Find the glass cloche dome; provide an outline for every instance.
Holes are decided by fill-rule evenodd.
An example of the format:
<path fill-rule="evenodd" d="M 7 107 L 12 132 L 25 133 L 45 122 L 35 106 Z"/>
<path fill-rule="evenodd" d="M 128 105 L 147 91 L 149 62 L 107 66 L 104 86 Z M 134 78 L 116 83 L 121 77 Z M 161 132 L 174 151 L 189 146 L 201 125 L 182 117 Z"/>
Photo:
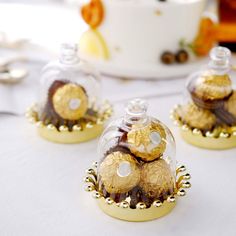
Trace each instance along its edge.
<path fill-rule="evenodd" d="M 78 120 L 82 118 L 92 120 L 94 114 L 96 117 L 96 111 L 100 101 L 99 76 L 94 70 L 86 64 L 80 62 L 77 53 L 77 48 L 75 45 L 63 44 L 61 48 L 61 54 L 59 60 L 48 64 L 43 68 L 41 78 L 41 90 L 40 113 L 40 119 L 45 123 L 52 123 L 57 126 L 68 124 L 69 129 L 72 129 L 73 125 L 78 123 Z"/>
<path fill-rule="evenodd" d="M 221 47 L 216 47 L 211 50 L 209 63 L 206 69 L 192 74 L 188 80 L 187 85 L 187 96 L 183 105 L 180 105 L 175 111 L 175 117 L 181 126 L 182 126 L 183 136 L 187 141 L 197 146 L 215 149 L 229 148 L 236 145 L 235 131 L 236 121 L 236 93 L 231 74 L 231 65 L 230 61 L 231 57 L 231 53 L 227 48 Z M 191 131 L 194 135 L 190 135 Z M 203 138 L 209 138 L 207 140 Z"/>
<path fill-rule="evenodd" d="M 119 202 L 129 197 L 131 198 L 130 204 L 131 208 L 135 208 L 137 203 L 142 200 L 149 208 L 155 199 L 166 200 L 168 196 L 174 193 L 175 173 L 176 166 L 175 155 L 175 143 L 172 135 L 168 128 L 156 119 L 146 115 L 147 105 L 145 101 L 137 99 L 130 102 L 127 107 L 125 117 L 111 123 L 105 131 L 101 138 L 99 151 L 101 160 L 98 170 L 99 186 L 100 190 L 106 197 L 110 196 L 114 201 Z"/>
<path fill-rule="evenodd" d="M 169 129 L 163 123 L 156 119 L 147 115 L 147 105 L 146 101 L 139 99 L 134 99 L 127 105 L 125 116 L 111 123 L 105 130 L 100 139 L 99 146 L 99 153 L 100 161 L 97 166 L 96 187 L 97 193 L 104 198 L 108 204 L 114 202 L 119 206 L 129 208 L 131 211 L 130 215 L 125 216 L 119 215 L 119 210 L 105 207 L 101 203 L 100 205 L 103 210 L 110 215 L 122 219 L 134 221 L 139 221 L 157 218 L 161 215 L 170 211 L 174 205 L 165 202 L 175 202 L 175 195 L 178 191 L 176 183 L 175 141 Z M 135 210 L 140 208 L 150 209 L 148 215 L 140 215 L 140 211 L 135 213 Z M 163 209 L 167 211 L 155 212 L 155 208 L 163 204 Z"/>
<path fill-rule="evenodd" d="M 108 105 L 104 105 L 101 100 L 100 87 L 100 78 L 98 72 L 88 64 L 84 63 L 79 60 L 76 45 L 70 44 L 63 44 L 61 48 L 61 52 L 59 60 L 51 62 L 43 68 L 41 76 L 40 100 L 38 104 L 37 119 L 40 123 L 41 128 L 48 128 L 46 129 L 40 129 L 40 134 L 44 137 L 52 141 L 66 143 L 82 142 L 98 136 L 102 131 L 104 121 L 111 115 L 111 109 Z"/>

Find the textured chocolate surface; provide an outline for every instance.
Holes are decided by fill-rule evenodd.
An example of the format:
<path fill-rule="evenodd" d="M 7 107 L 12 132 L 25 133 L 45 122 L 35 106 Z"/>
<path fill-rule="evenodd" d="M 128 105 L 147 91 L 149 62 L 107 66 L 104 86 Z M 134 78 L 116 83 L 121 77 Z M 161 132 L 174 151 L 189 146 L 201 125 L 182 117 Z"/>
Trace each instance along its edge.
<path fill-rule="evenodd" d="M 168 193 L 173 193 L 174 189 L 175 181 L 170 168 L 166 161 L 162 159 L 155 161 L 151 163 L 145 163 L 142 167 L 141 173 L 140 186 L 144 191 L 150 199 L 155 199 L 166 198 L 168 195 Z"/>
<path fill-rule="evenodd" d="M 221 124 L 225 124 L 229 126 L 236 125 L 236 118 L 233 114 L 229 113 L 226 109 L 222 108 L 220 109 L 218 109 L 214 110 L 214 113 L 220 121 Z"/>
<path fill-rule="evenodd" d="M 84 117 L 78 120 L 72 120 L 64 119 L 60 116 L 57 113 L 54 108 L 52 99 L 56 91 L 66 85 L 70 83 L 69 81 L 65 80 L 57 80 L 53 82 L 48 91 L 47 99 L 46 103 L 43 108 L 43 109 L 40 113 L 40 120 L 45 124 L 52 124 L 56 127 L 58 128 L 63 125 L 69 126 L 68 127 L 71 132 L 73 126 L 79 124 L 81 123 L 79 122 L 87 122 L 92 121 L 91 117 L 95 117 L 97 116 L 97 112 L 89 108 L 86 113 Z"/>
<path fill-rule="evenodd" d="M 212 75 L 211 71 L 207 71 L 196 80 L 194 86 L 194 90 L 196 95 L 204 100 L 216 100 L 223 99 L 229 96 L 232 92 L 232 82 L 228 74 L 219 75 L 213 74 Z"/>
<path fill-rule="evenodd" d="M 197 128 L 203 130 L 210 130 L 216 125 L 217 121 L 217 119 L 213 112 L 209 110 L 205 109 L 203 109 L 194 104 L 194 103 L 191 102 L 181 107 L 180 114 L 180 115 L 182 118 L 183 122 L 187 124 L 191 127 L 193 128 Z"/>
<path fill-rule="evenodd" d="M 76 84 L 72 83 L 69 83 L 57 89 L 52 98 L 52 101 L 54 109 L 58 115 L 64 119 L 71 120 L 77 120 L 85 115 L 86 112 L 88 108 L 88 98 L 83 88 L 80 86 Z"/>
<path fill-rule="evenodd" d="M 138 184 L 140 180 L 140 168 L 139 164 L 136 159 L 132 156 L 128 154 L 117 151 L 118 152 L 113 152 L 107 156 L 106 157 L 100 164 L 99 169 L 99 177 L 105 188 L 109 193 L 125 193 L 127 192 Z M 120 175 L 119 172 L 120 166 L 124 163 L 128 165 L 129 165 L 129 170 L 127 174 L 128 175 Z"/>
<path fill-rule="evenodd" d="M 166 147 L 166 135 L 164 127 L 160 124 L 158 123 L 152 122 L 148 125 L 144 126 L 137 125 L 133 125 L 131 130 L 129 131 L 127 136 L 129 148 L 131 152 L 142 159 L 143 161 L 148 162 L 152 161 L 159 158 L 161 156 L 162 156 L 165 151 Z"/>
<path fill-rule="evenodd" d="M 226 110 L 235 117 L 236 117 L 236 91 L 233 91 L 232 95 L 231 95 L 227 101 L 226 101 L 224 106 L 225 110 Z"/>
<path fill-rule="evenodd" d="M 124 184 L 124 188 L 122 191 L 121 189 L 115 190 L 114 188 L 110 188 L 105 185 L 107 185 L 101 175 L 101 166 L 104 162 L 108 156 L 113 156 L 116 161 L 120 158 L 114 156 L 115 153 L 119 152 L 123 155 L 131 155 L 136 161 L 140 169 L 142 170 L 142 166 L 147 165 L 151 165 L 156 161 L 147 162 L 143 161 L 140 157 L 135 156 L 130 150 L 127 141 L 127 131 L 121 128 L 118 128 L 119 134 L 116 138 L 116 143 L 107 151 L 103 154 L 104 156 L 102 160 L 99 165 L 98 172 L 98 176 L 99 190 L 105 198 L 109 197 L 113 199 L 114 201 L 118 203 L 125 200 L 130 200 L 130 207 L 135 209 L 137 203 L 141 202 L 145 203 L 146 207 L 150 207 L 154 200 L 158 200 L 162 201 L 166 200 L 168 196 L 170 196 L 173 192 L 173 188 L 174 184 L 171 188 L 166 188 L 166 183 L 163 183 L 164 189 L 158 194 L 154 195 L 150 194 L 150 189 L 147 191 L 140 187 L 140 183 L 149 183 L 149 181 L 146 174 L 141 176 L 142 178 L 146 178 L 146 180 L 141 180 L 141 177 L 140 177 L 139 181 L 135 181 L 138 179 L 135 177 L 130 181 L 134 184 L 129 185 L 129 181 Z M 114 168 L 111 166 L 106 168 L 110 171 Z M 168 164 L 162 159 L 159 161 L 166 163 L 166 167 Z M 163 172 L 161 173 L 155 173 L 160 176 L 161 176 Z M 133 186 L 129 191 L 127 187 Z M 169 178 L 169 172 L 167 178 Z M 113 173 L 117 173 L 113 171 Z M 174 179 L 171 180 L 174 181 Z M 111 177 L 107 178 L 108 179 Z M 141 175 L 141 171 L 140 174 Z"/>

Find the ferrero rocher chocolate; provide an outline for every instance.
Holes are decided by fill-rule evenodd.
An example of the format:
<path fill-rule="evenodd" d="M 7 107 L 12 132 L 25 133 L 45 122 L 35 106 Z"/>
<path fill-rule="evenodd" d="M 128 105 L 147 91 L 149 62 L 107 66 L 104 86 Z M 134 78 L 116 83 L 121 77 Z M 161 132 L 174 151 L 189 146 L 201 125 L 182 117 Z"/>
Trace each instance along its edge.
<path fill-rule="evenodd" d="M 138 184 L 140 180 L 140 168 L 137 161 L 136 160 L 133 156 L 118 151 L 112 153 L 105 157 L 105 158 L 100 165 L 99 170 L 99 176 L 100 180 L 103 184 L 107 192 L 112 193 L 126 193 Z"/>
<path fill-rule="evenodd" d="M 167 164 L 165 160 L 161 159 L 155 161 L 150 163 L 146 163 L 142 166 L 141 173 L 141 177 L 140 186 L 142 189 L 147 195 L 149 197 L 153 199 L 158 199 L 162 197 L 163 195 L 167 195 L 173 193 L 174 189 L 174 177 L 168 164 Z"/>
<path fill-rule="evenodd" d="M 181 110 L 181 114 L 180 114 L 184 122 L 186 123 L 193 128 L 195 128 L 203 130 L 211 130 L 216 123 L 216 117 L 211 111 L 204 109 L 200 108 L 193 103 L 188 103 L 187 105 L 183 106 Z"/>
<path fill-rule="evenodd" d="M 230 113 L 236 117 L 236 91 L 234 91 L 232 95 L 231 95 L 229 99 L 225 104 L 225 109 Z"/>
<path fill-rule="evenodd" d="M 166 134 L 164 129 L 161 125 L 157 123 L 151 122 L 150 124 L 146 126 L 134 125 L 132 126 L 131 131 L 129 131 L 127 136 L 128 138 L 128 142 L 129 148 L 133 154 L 134 154 L 138 157 L 139 157 L 144 161 L 148 161 L 146 162 L 152 161 L 160 157 L 164 152 L 166 148 Z"/>
<path fill-rule="evenodd" d="M 57 90 L 54 94 L 52 100 L 53 106 L 57 114 L 64 119 L 71 120 L 76 120 L 82 117 L 86 112 L 88 108 L 88 99 L 86 94 L 82 87 L 75 84 L 69 83 L 57 89 Z"/>
<path fill-rule="evenodd" d="M 202 76 L 196 81 L 195 87 L 195 91 L 194 91 L 196 95 L 204 100 L 208 100 L 223 99 L 230 95 L 232 91 L 232 83 L 230 78 L 228 74 L 220 75 L 210 75 L 206 74 Z"/>

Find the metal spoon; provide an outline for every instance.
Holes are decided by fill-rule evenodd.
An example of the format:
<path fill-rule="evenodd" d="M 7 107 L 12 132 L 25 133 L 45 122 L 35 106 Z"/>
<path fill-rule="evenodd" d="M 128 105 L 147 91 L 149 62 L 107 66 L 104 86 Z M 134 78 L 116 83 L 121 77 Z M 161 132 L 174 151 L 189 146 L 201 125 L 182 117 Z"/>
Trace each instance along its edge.
<path fill-rule="evenodd" d="M 15 68 L 4 67 L 0 68 L 0 83 L 7 84 L 13 84 L 21 82 L 28 74 L 28 71 L 26 69 L 16 68 Z"/>

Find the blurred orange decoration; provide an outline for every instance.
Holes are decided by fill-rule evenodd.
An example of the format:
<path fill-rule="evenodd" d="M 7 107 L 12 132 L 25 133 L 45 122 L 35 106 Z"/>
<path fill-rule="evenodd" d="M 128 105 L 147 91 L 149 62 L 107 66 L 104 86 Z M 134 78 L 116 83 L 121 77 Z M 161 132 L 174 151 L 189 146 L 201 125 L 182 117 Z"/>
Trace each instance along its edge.
<path fill-rule="evenodd" d="M 198 34 L 196 38 L 193 43 L 193 48 L 195 53 L 199 56 L 203 56 L 207 55 L 215 43 L 222 42 L 236 42 L 236 23 L 217 23 L 213 22 L 210 18 L 203 18 L 201 21 Z"/>
<path fill-rule="evenodd" d="M 84 5 L 81 9 L 81 14 L 84 20 L 90 27 L 95 28 L 100 25 L 103 19 L 104 15 L 104 10 L 103 5 L 101 1 L 102 0 L 91 0 L 88 4 Z"/>
<path fill-rule="evenodd" d="M 236 0 L 219 0 L 219 14 L 220 22 L 224 22 L 231 23 L 229 22 L 233 23 L 233 21 L 236 25 Z"/>
<path fill-rule="evenodd" d="M 236 27 L 236 0 L 219 0 L 219 20 L 221 24 L 234 24 Z M 225 41 L 223 37 L 223 40 L 220 40 L 220 44 L 223 46 L 227 47 L 232 51 L 236 52 L 236 40 L 229 41 Z M 228 34 L 228 32 L 222 32 L 222 34 Z M 234 30 L 233 28 L 232 30 Z"/>
<path fill-rule="evenodd" d="M 210 50 L 213 46 L 215 42 L 215 35 L 213 34 L 214 22 L 209 18 L 203 18 L 201 21 L 198 34 L 194 42 L 193 43 L 193 48 L 195 53 L 199 56 L 204 56 L 208 54 Z"/>

